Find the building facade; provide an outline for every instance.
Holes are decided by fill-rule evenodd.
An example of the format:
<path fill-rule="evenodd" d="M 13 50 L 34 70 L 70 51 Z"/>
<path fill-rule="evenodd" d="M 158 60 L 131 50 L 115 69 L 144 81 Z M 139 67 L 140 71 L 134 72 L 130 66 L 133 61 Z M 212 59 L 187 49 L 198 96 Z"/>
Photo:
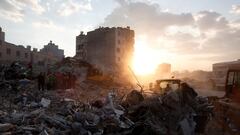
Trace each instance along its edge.
<path fill-rule="evenodd" d="M 58 48 L 58 45 L 56 45 L 51 41 L 46 45 L 44 45 L 44 48 L 40 49 L 40 53 L 41 53 L 48 56 L 52 57 L 56 59 L 58 59 L 58 61 L 61 61 L 64 57 L 64 50 Z"/>
<path fill-rule="evenodd" d="M 159 64 L 156 70 L 156 75 L 160 78 L 169 78 L 171 74 L 171 64 L 165 63 L 161 63 L 163 64 Z"/>
<path fill-rule="evenodd" d="M 0 26 L 0 64 L 10 64 L 13 62 L 20 62 L 25 64 L 32 63 L 34 67 L 35 66 L 42 67 L 42 69 L 46 69 L 48 66 L 56 63 L 64 58 L 63 50 L 57 48 L 59 47 L 57 46 L 51 42 L 42 49 L 39 51 L 35 48 L 34 47 L 32 51 L 30 46 L 25 47 L 21 45 L 16 45 L 5 41 L 5 35 Z"/>
<path fill-rule="evenodd" d="M 123 28 L 119 27 L 107 28 L 109 27 L 101 27 L 99 28 L 89 32 L 86 34 L 81 33 L 80 35 L 76 37 L 76 55 L 75 57 L 81 60 L 84 60 L 95 66 L 96 68 L 100 69 L 103 73 L 104 74 L 109 74 L 107 73 L 118 75 L 116 74 L 122 73 L 120 74 L 125 73 L 129 66 L 131 62 L 133 54 L 134 48 L 134 31 L 130 29 L 130 27 Z"/>
<path fill-rule="evenodd" d="M 240 71 L 240 59 L 236 60 L 238 61 L 223 62 L 221 63 L 216 63 L 212 65 L 213 76 L 212 80 L 213 78 L 215 85 L 218 90 L 224 90 L 225 88 L 226 79 L 227 75 L 227 71 L 231 69 L 239 69 Z"/>
<path fill-rule="evenodd" d="M 0 63 L 4 64 L 8 64 L 15 61 L 19 61 L 25 63 L 29 63 L 31 60 L 31 46 L 27 46 L 26 49 L 24 46 L 20 45 L 15 45 L 11 43 L 5 41 L 5 33 L 3 32 L 1 28 L 0 29 Z"/>
<path fill-rule="evenodd" d="M 87 40 L 87 36 L 82 32 L 81 31 L 80 36 L 79 34 L 76 38 L 76 58 L 80 60 L 86 61 L 87 57 L 86 59 L 86 50 Z"/>

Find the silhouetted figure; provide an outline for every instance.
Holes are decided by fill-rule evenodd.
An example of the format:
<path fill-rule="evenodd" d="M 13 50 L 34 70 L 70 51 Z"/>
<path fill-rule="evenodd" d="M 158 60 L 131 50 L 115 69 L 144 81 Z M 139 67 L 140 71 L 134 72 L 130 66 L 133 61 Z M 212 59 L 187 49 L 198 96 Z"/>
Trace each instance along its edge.
<path fill-rule="evenodd" d="M 62 74 L 60 72 L 56 72 L 55 75 L 56 80 L 57 84 L 56 82 L 56 87 L 57 89 L 61 89 L 62 87 L 62 83 L 63 85 L 62 80 L 63 82 Z"/>
<path fill-rule="evenodd" d="M 43 73 L 41 72 L 38 76 L 38 86 L 39 92 L 40 90 L 44 91 L 45 81 L 45 77 Z"/>
<path fill-rule="evenodd" d="M 149 83 L 149 90 L 152 90 L 153 88 L 153 83 L 151 83 L 153 82 Z"/>
<path fill-rule="evenodd" d="M 32 77 L 33 67 L 31 62 L 29 63 L 28 64 L 29 74 L 32 79 Z"/>
<path fill-rule="evenodd" d="M 54 90 L 55 88 L 55 83 L 56 79 L 55 81 L 55 75 L 53 73 L 49 73 L 47 76 L 47 89 L 50 90 Z"/>
<path fill-rule="evenodd" d="M 72 80 L 71 73 L 69 71 L 66 75 L 66 83 L 67 81 L 66 85 L 66 89 L 70 89 L 71 87 L 71 82 L 72 84 L 71 78 Z"/>
<path fill-rule="evenodd" d="M 63 82 L 62 90 L 63 88 L 64 90 L 67 89 L 68 85 L 68 74 L 67 73 L 63 73 L 62 76 L 63 80 L 62 78 Z"/>
<path fill-rule="evenodd" d="M 76 83 L 77 79 L 76 75 L 73 75 L 72 78 L 72 87 L 75 88 Z"/>
<path fill-rule="evenodd" d="M 193 99 L 198 96 L 198 95 L 192 87 L 191 87 L 186 83 L 181 83 L 180 88 L 181 92 L 182 90 L 183 96 L 182 94 L 184 103 L 191 103 L 192 102 L 192 98 Z"/>
<path fill-rule="evenodd" d="M 171 90 L 170 84 L 167 84 L 167 85 L 164 91 L 165 93 L 169 93 L 172 89 Z"/>

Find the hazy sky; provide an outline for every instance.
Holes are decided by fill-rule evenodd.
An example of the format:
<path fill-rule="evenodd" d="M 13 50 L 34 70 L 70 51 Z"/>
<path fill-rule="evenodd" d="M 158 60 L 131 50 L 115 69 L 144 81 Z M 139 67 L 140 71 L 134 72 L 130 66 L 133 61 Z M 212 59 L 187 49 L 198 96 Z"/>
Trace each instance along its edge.
<path fill-rule="evenodd" d="M 87 31 L 92 30 L 100 26 L 129 26 L 136 31 L 136 56 L 140 57 L 145 56 L 146 59 L 137 60 L 139 65 L 155 65 L 162 62 L 168 62 L 172 64 L 174 69 L 200 69 L 211 70 L 212 63 L 228 60 L 235 60 L 240 58 L 240 0 L 0 0 L 0 25 L 6 33 L 6 41 L 17 44 L 28 45 L 39 48 L 46 44 L 51 40 L 65 50 L 65 55 L 72 56 L 75 54 L 75 37 L 82 31 Z"/>

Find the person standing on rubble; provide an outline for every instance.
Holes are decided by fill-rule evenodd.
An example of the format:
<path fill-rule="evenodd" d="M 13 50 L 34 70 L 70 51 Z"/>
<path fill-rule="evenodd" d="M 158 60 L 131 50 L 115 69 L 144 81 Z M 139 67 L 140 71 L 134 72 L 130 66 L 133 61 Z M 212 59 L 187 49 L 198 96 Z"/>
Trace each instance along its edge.
<path fill-rule="evenodd" d="M 66 89 L 70 89 L 71 87 L 71 81 L 72 83 L 71 78 L 71 73 L 69 71 L 66 75 Z"/>
<path fill-rule="evenodd" d="M 32 79 L 32 73 L 33 69 L 32 62 L 29 62 L 28 64 L 29 74 Z"/>
<path fill-rule="evenodd" d="M 77 78 L 76 75 L 73 74 L 72 77 L 72 88 L 76 89 L 75 88 Z"/>
<path fill-rule="evenodd" d="M 61 87 L 60 84 L 62 84 L 61 79 L 61 77 L 60 72 L 56 72 L 54 75 L 56 80 L 55 84 L 55 88 L 58 89 L 62 88 Z"/>
<path fill-rule="evenodd" d="M 62 79 L 63 77 L 62 81 L 63 79 L 63 89 L 66 90 L 68 85 L 68 74 L 67 73 L 63 73 Z"/>
<path fill-rule="evenodd" d="M 38 87 L 39 91 L 44 91 L 45 81 L 45 75 L 41 72 L 38 76 Z"/>
<path fill-rule="evenodd" d="M 5 70 L 5 66 L 3 65 L 2 64 L 0 71 L 0 81 L 4 81 L 5 79 L 4 74 Z"/>
<path fill-rule="evenodd" d="M 169 83 L 168 85 L 167 83 L 165 90 L 164 88 L 164 93 L 166 93 L 166 94 L 170 92 L 172 90 Z"/>
<path fill-rule="evenodd" d="M 55 81 L 55 77 L 53 73 L 50 72 L 47 76 L 47 89 L 50 90 L 54 90 Z"/>
<path fill-rule="evenodd" d="M 184 103 L 189 103 L 194 104 L 194 102 L 190 101 L 193 99 L 189 97 L 194 97 L 194 98 L 198 96 L 198 95 L 192 87 L 191 87 L 186 83 L 181 83 L 180 88 L 181 92 L 182 90 L 183 96 L 182 94 L 183 98 L 182 96 L 183 100 Z"/>

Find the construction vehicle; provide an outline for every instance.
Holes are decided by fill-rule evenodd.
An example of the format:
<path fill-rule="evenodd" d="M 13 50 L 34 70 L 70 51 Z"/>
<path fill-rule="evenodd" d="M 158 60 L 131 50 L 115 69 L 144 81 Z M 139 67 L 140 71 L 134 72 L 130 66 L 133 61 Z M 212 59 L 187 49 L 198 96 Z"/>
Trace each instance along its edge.
<path fill-rule="evenodd" d="M 176 90 L 180 88 L 181 80 L 179 79 L 163 79 L 159 80 L 156 80 L 153 90 L 154 90 L 154 92 L 161 94 L 163 94 L 167 92 L 171 89 L 172 90 Z"/>
<path fill-rule="evenodd" d="M 216 109 L 215 113 L 216 115 L 215 117 L 218 122 L 222 127 L 222 132 L 223 134 L 238 135 L 240 134 L 240 69 L 230 69 L 227 71 L 227 75 L 225 85 L 225 96 L 222 98 L 221 98 L 215 102 Z"/>

